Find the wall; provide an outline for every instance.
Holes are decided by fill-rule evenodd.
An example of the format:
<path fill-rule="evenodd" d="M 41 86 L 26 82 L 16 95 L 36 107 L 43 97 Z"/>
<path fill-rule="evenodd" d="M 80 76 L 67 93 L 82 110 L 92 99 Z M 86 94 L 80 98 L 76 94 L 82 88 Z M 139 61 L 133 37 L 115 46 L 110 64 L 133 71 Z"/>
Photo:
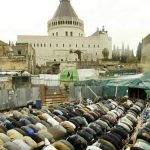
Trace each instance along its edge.
<path fill-rule="evenodd" d="M 141 62 L 144 64 L 146 64 L 150 62 L 150 42 L 149 44 L 143 45 L 142 48 L 142 57 Z"/>
<path fill-rule="evenodd" d="M 0 102 L 1 100 L 0 110 L 13 109 L 19 107 L 21 107 L 26 106 L 28 101 L 33 100 L 31 101 L 35 102 L 35 100 L 39 100 L 40 99 L 39 94 L 40 96 L 40 91 L 39 87 L 34 87 L 32 88 L 21 88 L 14 91 L 12 90 L 0 90 Z"/>
<path fill-rule="evenodd" d="M 33 74 L 34 74 L 35 70 L 35 51 L 32 47 L 32 46 L 26 43 L 20 43 L 22 44 L 18 44 L 11 46 L 12 45 L 0 46 L 0 71 L 4 71 L 19 70 L 25 70 Z"/>
<path fill-rule="evenodd" d="M 25 59 L 24 58 L 20 58 L 8 59 L 8 57 L 1 57 L 0 60 L 0 71 L 16 70 L 23 70 L 27 69 L 26 62 L 25 64 Z"/>
<path fill-rule="evenodd" d="M 74 56 L 70 57 L 70 49 L 71 50 L 79 50 L 83 52 L 82 55 L 84 60 L 85 58 L 89 60 L 94 59 L 94 60 L 103 58 L 102 54 L 102 50 L 107 47 L 110 51 L 109 59 L 110 58 L 112 58 L 112 47 L 111 49 L 112 42 L 110 36 L 109 38 L 107 34 L 103 34 L 99 36 L 81 37 L 62 37 L 42 36 L 18 36 L 18 42 L 27 43 L 31 44 L 34 48 L 36 52 L 36 62 L 39 66 L 40 65 L 46 64 L 47 61 L 54 61 L 55 58 L 57 60 L 55 61 L 60 61 L 61 59 L 66 60 L 67 60 L 69 56 L 69 60 L 70 59 L 74 61 L 75 59 L 75 57 Z M 64 43 L 64 48 L 63 46 Z M 38 43 L 38 47 L 37 45 Z M 42 43 L 42 47 L 41 45 Z M 90 44 L 90 48 L 89 46 Z"/>

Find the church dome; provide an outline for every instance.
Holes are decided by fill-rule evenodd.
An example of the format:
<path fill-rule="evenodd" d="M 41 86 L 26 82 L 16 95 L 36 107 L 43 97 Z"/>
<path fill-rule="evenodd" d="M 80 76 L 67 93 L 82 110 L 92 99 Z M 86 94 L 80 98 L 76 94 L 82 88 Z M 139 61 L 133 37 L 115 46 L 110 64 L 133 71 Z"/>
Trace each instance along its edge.
<path fill-rule="evenodd" d="M 70 3 L 70 0 L 60 0 L 60 3 L 53 17 L 53 19 L 59 17 L 73 17 L 78 18 L 77 14 L 76 13 Z"/>
<path fill-rule="evenodd" d="M 70 0 L 60 0 L 60 3 L 52 19 L 48 21 L 48 34 L 51 36 L 84 36 L 84 24 L 82 20 L 78 18 L 78 17 L 72 6 L 70 2 Z"/>

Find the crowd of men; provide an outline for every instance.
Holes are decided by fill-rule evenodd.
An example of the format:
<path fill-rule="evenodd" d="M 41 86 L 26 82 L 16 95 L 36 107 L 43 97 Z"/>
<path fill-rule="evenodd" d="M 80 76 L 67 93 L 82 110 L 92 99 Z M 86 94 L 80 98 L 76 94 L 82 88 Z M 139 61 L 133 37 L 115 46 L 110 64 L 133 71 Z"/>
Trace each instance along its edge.
<path fill-rule="evenodd" d="M 142 100 L 138 100 L 135 102 L 130 101 L 132 100 L 127 100 L 119 103 L 110 99 L 91 104 L 86 106 L 81 104 L 76 105 L 72 104 L 61 104 L 51 109 L 46 108 L 38 110 L 39 109 L 20 108 L 20 109 L 0 114 L 0 149 L 3 150 L 7 149 L 8 150 L 68 150 L 121 150 L 125 149 L 138 150 L 150 150 L 150 108 L 148 104 L 146 105 Z M 132 145 L 133 146 L 126 146 L 131 142 L 130 138 L 134 132 L 140 119 L 142 122 L 137 134 Z"/>

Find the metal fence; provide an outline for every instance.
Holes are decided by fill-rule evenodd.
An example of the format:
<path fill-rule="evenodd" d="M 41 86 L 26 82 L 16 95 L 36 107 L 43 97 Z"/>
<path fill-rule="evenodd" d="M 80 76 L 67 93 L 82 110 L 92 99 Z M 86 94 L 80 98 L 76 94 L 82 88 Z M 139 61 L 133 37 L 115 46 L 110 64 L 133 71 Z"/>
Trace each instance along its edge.
<path fill-rule="evenodd" d="M 79 100 L 81 98 L 90 98 L 95 99 L 97 95 L 98 96 L 102 96 L 102 87 L 100 86 L 89 86 L 91 87 L 87 86 L 75 86 L 71 85 L 69 88 L 69 98 L 72 100 Z"/>
<path fill-rule="evenodd" d="M 32 100 L 34 102 L 36 100 L 40 99 L 40 89 L 39 87 L 35 87 L 33 88 L 21 88 L 14 90 L 16 91 L 10 90 L 0 90 L 0 110 L 13 109 L 19 107 L 26 106 L 28 102 Z"/>

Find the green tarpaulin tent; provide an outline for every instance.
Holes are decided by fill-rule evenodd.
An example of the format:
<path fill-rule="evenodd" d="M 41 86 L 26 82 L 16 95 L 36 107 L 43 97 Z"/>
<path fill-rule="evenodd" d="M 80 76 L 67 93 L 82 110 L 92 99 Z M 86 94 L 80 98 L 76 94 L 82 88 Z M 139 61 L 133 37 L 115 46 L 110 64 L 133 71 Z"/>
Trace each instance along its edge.
<path fill-rule="evenodd" d="M 62 71 L 60 75 L 60 80 L 63 81 L 67 81 L 65 82 L 70 81 L 79 81 L 79 78 L 78 73 L 76 69 L 66 69 Z"/>

